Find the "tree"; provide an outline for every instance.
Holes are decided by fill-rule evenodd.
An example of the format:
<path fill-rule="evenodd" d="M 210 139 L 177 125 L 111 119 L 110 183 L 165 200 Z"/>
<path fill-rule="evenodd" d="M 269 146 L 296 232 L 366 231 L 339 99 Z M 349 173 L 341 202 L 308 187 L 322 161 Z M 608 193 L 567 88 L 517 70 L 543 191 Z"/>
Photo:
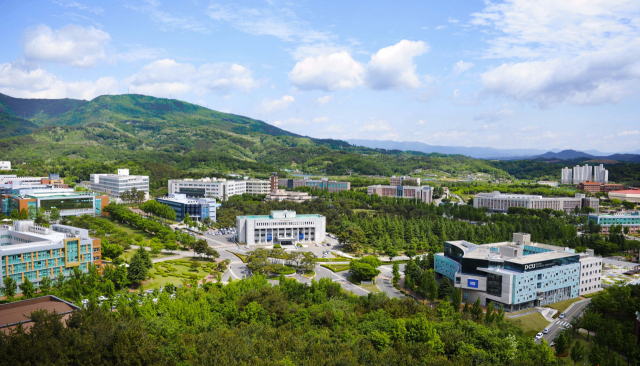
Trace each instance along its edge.
<path fill-rule="evenodd" d="M 3 281 L 4 288 L 3 291 L 4 295 L 8 298 L 12 300 L 15 295 L 17 290 L 17 284 L 15 280 L 11 277 L 10 276 L 6 276 Z"/>
<path fill-rule="evenodd" d="M 350 263 L 350 267 L 349 271 L 356 281 L 371 280 L 381 272 L 369 264 L 356 260 L 352 260 Z"/>
<path fill-rule="evenodd" d="M 35 295 L 35 288 L 32 282 L 25 276 L 23 283 L 20 286 L 24 298 L 27 299 L 33 298 Z"/>
<path fill-rule="evenodd" d="M 151 250 L 151 254 L 156 255 L 160 254 L 164 246 L 157 238 L 155 238 L 151 240 L 150 245 Z"/>
<path fill-rule="evenodd" d="M 349 226 L 338 235 L 338 239 L 340 243 L 346 246 L 346 250 L 350 251 L 355 252 L 365 243 L 366 238 L 365 234 L 360 227 L 356 226 Z"/>
<path fill-rule="evenodd" d="M 585 349 L 581 342 L 578 339 L 575 344 L 573 348 L 571 350 L 570 356 L 571 358 L 574 362 L 574 366 L 575 366 L 577 362 L 581 362 L 583 359 L 585 355 Z"/>
<path fill-rule="evenodd" d="M 51 289 L 52 283 L 51 279 L 48 277 L 46 276 L 42 278 L 39 287 L 40 291 L 45 294 L 45 295 L 49 293 Z"/>
<path fill-rule="evenodd" d="M 210 247 L 207 247 L 205 251 L 205 256 L 211 259 L 215 259 L 213 260 L 220 258 L 220 254 L 214 249 Z"/>
<path fill-rule="evenodd" d="M 396 285 L 397 287 L 401 278 L 399 270 L 399 265 L 396 263 L 394 263 L 393 266 L 393 278 L 392 280 L 394 288 Z"/>
<path fill-rule="evenodd" d="M 16 220 L 20 219 L 20 215 L 18 210 L 13 208 L 10 214 L 10 218 L 14 220 Z"/>
<path fill-rule="evenodd" d="M 559 334 L 555 339 L 555 344 L 556 342 L 555 349 L 556 355 L 559 356 L 563 355 L 566 351 L 567 349 L 571 347 L 572 339 L 568 332 L 564 331 Z"/>
<path fill-rule="evenodd" d="M 200 256 L 205 253 L 206 253 L 207 248 L 209 248 L 209 246 L 206 240 L 204 239 L 199 239 L 195 242 L 194 247 L 194 254 L 199 254 Z"/>
<path fill-rule="evenodd" d="M 127 278 L 131 283 L 138 284 L 146 279 L 148 275 L 148 271 L 152 266 L 148 253 L 145 249 L 141 247 L 136 251 L 131 259 L 129 266 L 127 270 Z"/>
<path fill-rule="evenodd" d="M 438 289 L 438 298 L 441 299 L 448 300 L 450 297 L 453 290 L 453 287 L 448 279 L 449 278 L 444 277 Z"/>
<path fill-rule="evenodd" d="M 461 301 L 461 289 L 457 288 L 454 287 L 451 293 L 451 295 L 452 305 L 455 311 L 458 312 L 460 311 Z"/>
<path fill-rule="evenodd" d="M 485 318 L 485 323 L 489 324 L 493 323 L 494 319 L 494 303 L 492 302 L 490 302 L 488 306 L 487 306 Z"/>
<path fill-rule="evenodd" d="M 29 211 L 28 213 L 27 209 L 23 208 L 24 209 L 20 210 L 19 217 L 20 220 L 28 220 L 29 218 Z"/>
<path fill-rule="evenodd" d="M 59 209 L 54 207 L 54 208 L 51 209 L 49 217 L 50 221 L 55 222 L 57 222 L 60 218 L 60 213 Z"/>
<path fill-rule="evenodd" d="M 627 209 L 631 210 L 635 208 L 635 204 L 634 202 L 626 201 L 626 200 L 622 202 L 623 207 L 625 207 Z"/>
<path fill-rule="evenodd" d="M 64 275 L 61 270 L 56 277 L 56 280 L 53 286 L 57 290 L 61 290 L 64 286 L 66 282 L 66 280 Z"/>
<path fill-rule="evenodd" d="M 172 252 L 178 249 L 178 244 L 173 240 L 168 240 L 164 242 L 164 248 L 169 251 Z"/>
<path fill-rule="evenodd" d="M 604 351 L 600 345 L 596 344 L 595 344 L 592 348 L 589 354 L 589 363 L 592 365 L 601 365 L 604 360 Z"/>
<path fill-rule="evenodd" d="M 104 240 L 102 244 L 102 252 L 103 256 L 109 258 L 113 260 L 113 259 L 117 258 L 124 253 L 124 249 L 119 244 L 115 243 L 112 244 L 108 242 L 110 241 Z"/>
<path fill-rule="evenodd" d="M 482 320 L 483 315 L 483 311 L 481 306 L 480 297 L 477 298 L 477 299 L 470 310 L 471 315 L 474 321 L 479 322 Z"/>
<path fill-rule="evenodd" d="M 31 220 L 35 220 L 37 215 L 37 210 L 35 206 L 29 206 L 28 209 L 28 218 Z"/>

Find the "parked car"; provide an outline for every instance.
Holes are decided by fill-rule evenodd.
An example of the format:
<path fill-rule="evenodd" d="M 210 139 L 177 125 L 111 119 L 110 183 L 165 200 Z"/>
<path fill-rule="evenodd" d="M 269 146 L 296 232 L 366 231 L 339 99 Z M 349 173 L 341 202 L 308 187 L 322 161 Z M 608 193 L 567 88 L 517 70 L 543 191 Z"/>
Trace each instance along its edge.
<path fill-rule="evenodd" d="M 539 333 L 535 336 L 535 340 L 539 340 L 543 338 L 543 333 Z"/>
<path fill-rule="evenodd" d="M 564 312 L 560 314 L 559 317 L 560 319 L 564 319 L 566 315 Z"/>
<path fill-rule="evenodd" d="M 550 328 L 545 328 L 542 333 L 544 334 L 548 334 L 550 330 L 548 329 Z"/>
<path fill-rule="evenodd" d="M 102 301 L 100 302 L 108 300 L 108 298 L 104 296 L 100 296 L 99 298 L 98 296 L 98 301 Z"/>

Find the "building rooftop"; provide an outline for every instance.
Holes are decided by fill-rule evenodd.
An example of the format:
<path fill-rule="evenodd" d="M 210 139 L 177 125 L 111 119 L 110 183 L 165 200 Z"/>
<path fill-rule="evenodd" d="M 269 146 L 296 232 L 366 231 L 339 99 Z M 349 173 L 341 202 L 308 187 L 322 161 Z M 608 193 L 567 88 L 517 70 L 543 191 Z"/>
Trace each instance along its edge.
<path fill-rule="evenodd" d="M 608 192 L 611 194 L 611 193 L 618 194 L 640 194 L 640 188 L 631 188 L 624 190 L 620 190 Z"/>
<path fill-rule="evenodd" d="M 0 331 L 7 333 L 19 323 L 22 323 L 23 328 L 28 329 L 34 324 L 30 317 L 31 312 L 38 310 L 46 310 L 50 313 L 56 312 L 58 315 L 62 315 L 60 320 L 64 323 L 71 313 L 79 309 L 79 307 L 69 302 L 63 300 L 51 295 L 0 305 Z"/>
<path fill-rule="evenodd" d="M 529 255 L 525 255 L 519 258 L 509 258 L 508 261 L 514 263 L 522 264 L 526 264 L 548 260 L 563 258 L 574 256 L 577 254 L 573 253 L 561 252 L 554 251 L 550 251 L 548 252 L 531 254 Z"/>

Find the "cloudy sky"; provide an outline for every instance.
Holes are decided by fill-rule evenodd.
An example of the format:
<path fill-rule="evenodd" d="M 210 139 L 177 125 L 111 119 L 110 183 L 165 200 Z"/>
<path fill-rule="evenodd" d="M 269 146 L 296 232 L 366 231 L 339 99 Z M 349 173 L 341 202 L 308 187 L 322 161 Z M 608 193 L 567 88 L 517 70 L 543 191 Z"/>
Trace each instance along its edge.
<path fill-rule="evenodd" d="M 640 0 L 513 0 L 497 3 L 473 0 L 425 1 L 234 1 L 224 2 L 196 0 L 169 1 L 147 0 L 90 1 L 86 0 L 0 1 L 0 92 L 19 98 L 91 98 L 104 94 L 138 93 L 180 99 L 218 110 L 253 117 L 294 132 L 315 137 L 415 141 L 431 144 L 507 148 L 563 148 L 631 151 L 640 149 Z"/>

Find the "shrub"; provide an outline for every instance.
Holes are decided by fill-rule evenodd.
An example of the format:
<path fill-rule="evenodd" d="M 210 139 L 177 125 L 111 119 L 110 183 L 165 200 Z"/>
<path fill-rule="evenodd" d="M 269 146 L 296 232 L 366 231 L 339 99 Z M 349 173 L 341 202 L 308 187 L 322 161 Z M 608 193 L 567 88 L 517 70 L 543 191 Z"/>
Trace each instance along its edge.
<path fill-rule="evenodd" d="M 277 248 L 281 248 L 281 245 L 279 244 L 274 244 L 274 246 L 272 247 Z"/>

